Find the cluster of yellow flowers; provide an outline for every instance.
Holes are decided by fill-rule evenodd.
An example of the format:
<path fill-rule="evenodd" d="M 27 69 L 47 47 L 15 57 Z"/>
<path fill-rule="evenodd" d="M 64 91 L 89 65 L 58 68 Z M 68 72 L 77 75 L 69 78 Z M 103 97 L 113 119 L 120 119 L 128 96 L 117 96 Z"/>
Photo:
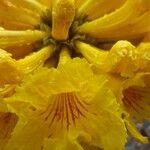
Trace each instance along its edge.
<path fill-rule="evenodd" d="M 0 150 L 123 150 L 127 141 L 128 134 L 138 141 L 144 143 L 148 143 L 148 138 L 143 136 L 136 128 L 136 123 L 150 120 L 150 18 L 150 0 L 39 0 L 0 0 Z"/>

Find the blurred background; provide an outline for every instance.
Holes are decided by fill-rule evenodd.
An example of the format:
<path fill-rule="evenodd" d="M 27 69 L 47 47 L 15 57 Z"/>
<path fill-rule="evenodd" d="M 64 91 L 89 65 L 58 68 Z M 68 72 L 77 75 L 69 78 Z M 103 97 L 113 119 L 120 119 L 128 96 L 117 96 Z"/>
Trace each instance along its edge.
<path fill-rule="evenodd" d="M 142 135 L 147 136 L 149 137 L 149 144 L 143 145 L 145 144 L 141 144 L 137 142 L 133 139 L 130 137 L 129 138 L 128 144 L 126 145 L 126 149 L 124 150 L 150 150 L 150 126 L 150 122 L 146 122 L 143 124 L 138 124 L 137 126 L 140 131 L 141 131 Z"/>

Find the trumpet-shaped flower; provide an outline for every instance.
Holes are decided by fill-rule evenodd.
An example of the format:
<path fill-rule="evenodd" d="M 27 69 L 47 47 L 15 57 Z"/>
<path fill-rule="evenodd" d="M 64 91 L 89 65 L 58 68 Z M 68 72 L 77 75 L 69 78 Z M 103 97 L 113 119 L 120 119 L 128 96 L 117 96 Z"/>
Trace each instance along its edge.
<path fill-rule="evenodd" d="M 8 147 L 13 149 L 17 149 L 21 148 L 22 150 L 33 149 L 40 150 L 42 146 L 45 149 L 78 149 L 84 149 L 85 144 L 98 149 L 102 148 L 107 150 L 122 149 L 126 141 L 126 132 L 117 103 L 113 94 L 105 85 L 107 81 L 104 76 L 98 75 L 94 75 L 88 63 L 83 59 L 77 58 L 72 60 L 68 60 L 65 64 L 60 64 L 57 69 L 50 69 L 44 68 L 37 71 L 29 77 L 25 78 L 22 84 L 16 88 L 17 93 L 12 96 L 13 97 L 7 98 L 8 103 L 15 109 L 15 103 L 23 102 L 29 104 L 28 110 L 31 115 L 27 117 L 25 113 L 21 110 L 18 113 L 19 117 L 25 117 L 25 122 L 20 122 L 24 119 L 20 119 L 13 133 L 10 141 Z M 122 139 L 118 145 L 118 138 Z M 116 127 L 118 131 L 115 131 Z"/>

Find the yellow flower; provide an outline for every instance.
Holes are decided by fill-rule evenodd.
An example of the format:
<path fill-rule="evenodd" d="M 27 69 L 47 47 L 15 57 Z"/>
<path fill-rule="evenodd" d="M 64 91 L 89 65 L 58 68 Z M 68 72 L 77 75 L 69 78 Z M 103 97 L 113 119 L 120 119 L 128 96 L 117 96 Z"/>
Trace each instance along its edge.
<path fill-rule="evenodd" d="M 88 145 L 94 148 L 102 148 L 108 150 L 123 149 L 126 139 L 126 131 L 122 120 L 121 115 L 118 111 L 119 107 L 111 91 L 107 87 L 105 77 L 100 75 L 94 75 L 88 63 L 84 59 L 76 58 L 60 64 L 57 69 L 50 69 L 44 68 L 37 71 L 29 77 L 25 78 L 23 82 L 16 90 L 17 92 L 11 97 L 7 99 L 8 103 L 9 104 L 16 108 L 15 113 L 18 109 L 16 105 L 20 102 L 29 103 L 28 110 L 21 110 L 17 113 L 20 119 L 12 135 L 8 148 L 25 150 L 32 149 L 40 150 L 42 146 L 45 149 L 84 149 L 85 145 Z M 22 122 L 22 117 L 25 117 L 25 123 Z M 122 140 L 118 144 L 118 137 Z M 23 111 L 30 111 L 27 114 Z M 117 127 L 118 132 L 114 131 Z M 106 134 L 106 133 L 110 128 L 111 130 Z M 31 105 L 33 109 L 31 109 Z"/>
<path fill-rule="evenodd" d="M 127 79 L 120 77 L 112 75 L 109 75 L 108 78 L 109 82 L 109 86 L 112 90 L 116 96 L 118 102 L 124 111 L 123 114 L 125 122 L 127 129 L 131 135 L 139 141 L 143 143 L 147 142 L 147 139 L 139 134 L 135 126 L 135 123 L 138 122 L 143 122 L 147 120 L 150 120 L 150 103 L 149 99 L 150 85 L 150 74 L 148 73 L 137 73 L 135 76 L 129 79 Z"/>
<path fill-rule="evenodd" d="M 144 143 L 147 143 L 147 138 L 142 136 L 137 130 L 132 119 L 134 118 L 139 121 L 149 120 L 149 87 L 150 55 L 149 51 L 150 45 L 149 37 L 150 27 L 150 1 L 140 0 L 114 0 L 110 2 L 109 0 L 101 0 L 97 1 L 93 0 L 1 0 L 0 3 L 0 131 L 0 149 L 3 150 L 46 150 L 51 149 L 68 150 L 72 149 L 77 150 L 90 150 L 94 149 L 115 150 L 123 150 L 126 142 L 127 134 L 126 128 L 134 138 Z"/>
<path fill-rule="evenodd" d="M 129 118 L 127 118 L 128 122 L 126 124 L 128 128 L 129 131 L 132 132 L 132 131 L 130 128 L 131 125 L 132 126 L 134 127 L 133 123 L 131 121 L 133 118 L 136 119 L 135 122 L 142 122 L 148 120 L 150 120 L 150 100 L 149 102 L 150 97 L 149 92 L 150 94 L 150 74 L 148 73 L 139 73 L 133 78 L 127 80 L 123 82 L 121 92 L 120 99 L 122 99 L 124 109 L 130 114 Z M 144 144 L 146 140 L 147 139 L 143 139 L 145 138 L 139 136 L 139 138 L 140 142 L 141 140 Z M 134 133 L 131 133 L 133 135 L 134 137 Z M 138 136 L 136 137 L 137 139 L 138 137 Z M 129 119 L 130 118 L 132 119 Z M 129 124 L 130 122 L 130 125 Z"/>

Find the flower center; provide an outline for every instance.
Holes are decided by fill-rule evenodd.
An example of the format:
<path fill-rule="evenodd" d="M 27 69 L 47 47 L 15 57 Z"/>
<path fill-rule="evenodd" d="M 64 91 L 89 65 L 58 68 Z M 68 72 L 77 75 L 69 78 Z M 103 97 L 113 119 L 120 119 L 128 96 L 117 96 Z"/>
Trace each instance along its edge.
<path fill-rule="evenodd" d="M 56 46 L 56 50 L 60 50 L 62 46 L 63 48 L 64 46 L 69 48 L 70 50 L 75 51 L 75 46 L 74 42 L 75 40 L 79 40 L 86 41 L 86 36 L 82 34 L 81 35 L 76 33 L 75 28 L 79 25 L 81 21 L 74 20 L 71 25 L 69 30 L 68 31 L 68 35 L 67 39 L 63 40 L 59 40 L 54 38 L 51 34 L 50 31 L 51 33 L 52 25 L 52 20 L 48 18 L 50 18 L 50 16 L 48 12 L 47 15 L 46 15 L 42 17 L 43 23 L 44 24 L 41 24 L 38 28 L 38 29 L 46 31 L 50 33 L 47 37 L 43 39 L 43 43 L 41 43 L 45 46 L 52 44 L 54 44 Z"/>

